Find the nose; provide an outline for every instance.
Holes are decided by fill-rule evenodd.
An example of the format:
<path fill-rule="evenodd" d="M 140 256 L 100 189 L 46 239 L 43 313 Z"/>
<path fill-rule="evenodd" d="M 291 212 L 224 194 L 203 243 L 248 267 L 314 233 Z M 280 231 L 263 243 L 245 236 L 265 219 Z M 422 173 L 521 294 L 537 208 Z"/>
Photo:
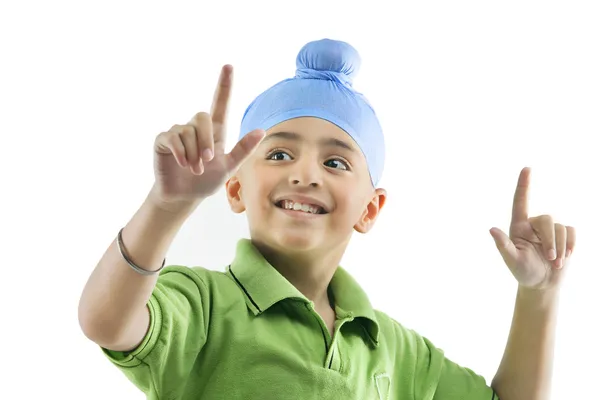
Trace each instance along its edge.
<path fill-rule="evenodd" d="M 323 171 L 318 162 L 307 157 L 303 157 L 305 158 L 297 160 L 291 170 L 289 178 L 290 184 L 300 186 L 318 187 L 322 186 L 322 175 Z"/>

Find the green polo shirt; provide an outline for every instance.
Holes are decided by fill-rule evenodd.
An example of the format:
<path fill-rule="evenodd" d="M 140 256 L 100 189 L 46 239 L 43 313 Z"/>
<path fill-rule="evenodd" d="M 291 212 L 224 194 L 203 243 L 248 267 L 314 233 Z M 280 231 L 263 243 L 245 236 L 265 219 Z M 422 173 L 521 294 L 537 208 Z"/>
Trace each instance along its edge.
<path fill-rule="evenodd" d="M 198 267 L 170 266 L 162 270 L 149 303 L 151 327 L 139 347 L 128 354 L 102 349 L 106 355 L 149 399 L 172 400 L 218 399 L 303 400 L 315 399 L 366 400 L 491 400 L 497 398 L 483 377 L 450 361 L 424 337 L 404 327 L 384 313 L 373 309 L 365 293 L 350 275 L 341 267 L 337 269 L 330 284 L 336 311 L 335 333 L 332 337 L 311 301 L 304 296 L 265 260 L 249 240 L 240 240 L 234 261 L 223 273 Z"/>

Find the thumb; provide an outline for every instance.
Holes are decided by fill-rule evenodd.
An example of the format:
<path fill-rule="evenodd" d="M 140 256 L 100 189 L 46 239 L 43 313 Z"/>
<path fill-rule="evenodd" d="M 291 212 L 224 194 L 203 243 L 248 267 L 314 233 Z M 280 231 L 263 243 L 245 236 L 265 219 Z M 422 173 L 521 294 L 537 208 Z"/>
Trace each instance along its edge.
<path fill-rule="evenodd" d="M 234 147 L 229 154 L 226 155 L 228 172 L 231 173 L 238 169 L 241 164 L 252 154 L 265 135 L 265 131 L 261 129 L 257 129 L 245 135 Z"/>
<path fill-rule="evenodd" d="M 516 262 L 517 256 L 517 250 L 513 243 L 507 235 L 501 230 L 497 228 L 493 228 L 489 231 L 495 242 L 497 248 L 506 264 L 510 267 Z"/>

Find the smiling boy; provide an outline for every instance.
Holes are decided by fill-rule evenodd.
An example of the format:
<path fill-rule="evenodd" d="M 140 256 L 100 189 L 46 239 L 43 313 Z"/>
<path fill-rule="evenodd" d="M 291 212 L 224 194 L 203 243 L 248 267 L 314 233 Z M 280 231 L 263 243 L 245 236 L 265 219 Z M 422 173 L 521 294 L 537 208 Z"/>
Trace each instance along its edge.
<path fill-rule="evenodd" d="M 488 400 L 543 399 L 547 395 L 558 282 L 562 273 L 557 271 L 574 247 L 574 231 L 543 216 L 529 219 L 525 210 L 529 174 L 524 169 L 517 188 L 510 237 L 495 228 L 491 231 L 500 252 L 519 283 L 515 317 L 505 356 L 491 387 L 484 378 L 449 360 L 430 341 L 373 308 L 359 285 L 339 264 L 354 231 L 366 234 L 374 225 L 386 200 L 386 191 L 377 187 L 383 169 L 384 141 L 377 117 L 365 98 L 351 87 L 361 61 L 356 50 L 345 42 L 325 40 L 308 43 L 298 54 L 296 76 L 275 85 L 256 98 L 244 115 L 239 142 L 228 155 L 224 153 L 225 124 L 231 84 L 231 67 L 223 68 L 211 113 L 198 113 L 187 125 L 176 125 L 158 136 L 155 143 L 155 183 L 141 208 L 119 233 L 92 274 L 80 299 L 79 318 L 82 329 L 149 399 L 351 399 Z M 240 240 L 231 265 L 221 272 L 198 267 L 164 266 L 164 256 L 178 230 L 193 211 L 224 184 L 232 211 L 247 214 L 251 238 Z M 555 254 L 539 256 L 552 249 Z"/>
<path fill-rule="evenodd" d="M 356 144 L 338 127 L 322 119 L 309 117 L 285 121 L 273 127 L 253 155 L 227 184 L 227 193 L 232 209 L 236 212 L 246 212 L 253 244 L 271 265 L 277 265 L 277 270 L 305 296 L 314 302 L 316 311 L 321 315 L 333 336 L 335 313 L 327 293 L 327 287 L 351 238 L 353 230 L 366 233 L 375 221 L 385 200 L 385 191 L 381 189 L 373 190 L 365 160 Z"/>

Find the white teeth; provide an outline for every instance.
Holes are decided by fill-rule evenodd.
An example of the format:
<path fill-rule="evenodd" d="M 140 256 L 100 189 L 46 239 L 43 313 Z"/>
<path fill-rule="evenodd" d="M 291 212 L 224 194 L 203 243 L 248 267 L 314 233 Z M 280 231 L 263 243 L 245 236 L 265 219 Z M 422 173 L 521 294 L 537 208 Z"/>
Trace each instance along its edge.
<path fill-rule="evenodd" d="M 312 206 L 314 205 L 300 203 L 289 200 L 284 200 L 280 203 L 283 208 L 289 210 L 300 211 L 315 214 L 319 214 L 322 208 L 318 206 Z"/>

